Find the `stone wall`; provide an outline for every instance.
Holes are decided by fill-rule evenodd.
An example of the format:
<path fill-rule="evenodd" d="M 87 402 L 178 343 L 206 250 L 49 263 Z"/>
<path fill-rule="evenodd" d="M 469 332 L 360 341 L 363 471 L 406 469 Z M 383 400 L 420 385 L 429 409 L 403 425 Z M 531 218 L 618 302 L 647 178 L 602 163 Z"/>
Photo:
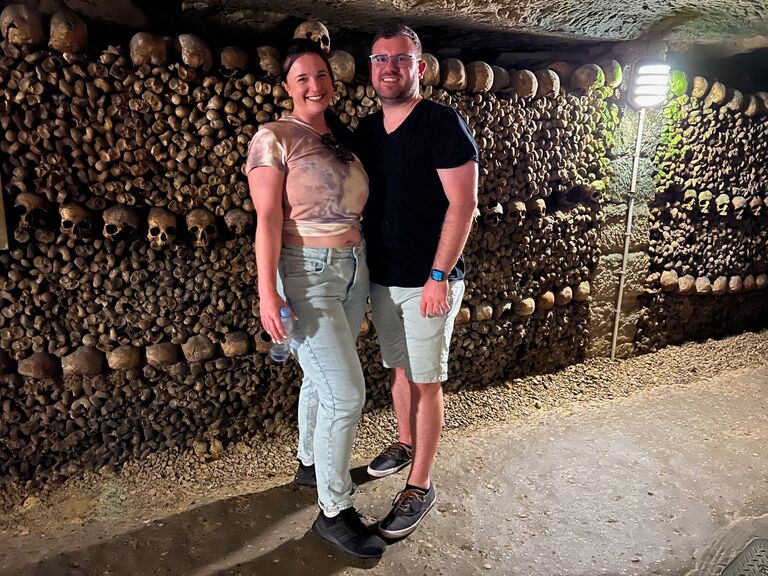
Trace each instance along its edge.
<path fill-rule="evenodd" d="M 621 122 L 616 131 L 616 144 L 612 151 L 612 178 L 608 187 L 604 205 L 605 221 L 600 230 L 601 257 L 598 264 L 594 281 L 595 292 L 591 307 L 590 329 L 591 337 L 588 356 L 593 357 L 610 356 L 627 222 L 627 218 L 639 114 L 628 106 L 622 105 Z M 646 113 L 641 145 L 628 257 L 615 355 L 620 358 L 633 355 L 638 320 L 642 307 L 639 300 L 644 291 L 648 266 L 649 220 L 648 204 L 655 194 L 653 183 L 653 158 L 659 139 L 661 124 L 661 113 L 651 110 Z"/>

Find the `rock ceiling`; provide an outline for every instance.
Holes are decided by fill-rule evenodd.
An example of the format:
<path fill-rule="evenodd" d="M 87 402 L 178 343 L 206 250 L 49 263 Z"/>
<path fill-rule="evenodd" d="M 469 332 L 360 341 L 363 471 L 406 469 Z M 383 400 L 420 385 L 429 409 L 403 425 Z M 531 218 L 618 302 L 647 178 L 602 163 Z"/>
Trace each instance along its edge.
<path fill-rule="evenodd" d="M 463 45 L 474 48 L 521 49 L 526 45 L 554 46 L 575 42 L 615 42 L 653 40 L 666 40 L 675 50 L 693 45 L 706 46 L 733 53 L 768 46 L 768 2 L 764 0 L 574 0 L 331 0 L 317 1 L 287 0 L 187 0 L 180 3 L 185 18 L 202 17 L 215 20 L 224 25 L 261 29 L 284 15 L 320 19 L 332 28 L 344 28 L 370 32 L 383 22 L 397 18 L 425 31 L 429 37 L 442 36 L 442 44 L 449 40 L 445 36 L 459 36 Z"/>
<path fill-rule="evenodd" d="M 504 53 L 568 52 L 576 46 L 599 53 L 608 45 L 657 45 L 664 41 L 671 51 L 682 52 L 689 51 L 722 57 L 768 48 L 768 0 L 584 0 L 181 0 L 20 0 L 28 4 L 38 4 L 43 11 L 50 13 L 65 5 L 95 20 L 115 22 L 133 28 L 153 28 L 164 32 L 179 28 L 225 42 L 240 43 L 277 43 L 289 36 L 299 21 L 317 18 L 328 25 L 338 45 L 348 49 L 355 42 L 364 44 L 376 28 L 384 22 L 400 20 L 417 29 L 429 50 L 447 57 L 460 48 L 481 56 Z"/>

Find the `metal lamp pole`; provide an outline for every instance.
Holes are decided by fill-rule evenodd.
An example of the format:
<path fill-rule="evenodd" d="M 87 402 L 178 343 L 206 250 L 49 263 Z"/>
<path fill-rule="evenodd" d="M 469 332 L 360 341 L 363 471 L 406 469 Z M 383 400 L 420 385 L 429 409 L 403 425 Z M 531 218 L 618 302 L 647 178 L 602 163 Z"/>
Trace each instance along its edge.
<path fill-rule="evenodd" d="M 628 205 L 626 230 L 624 237 L 624 244 L 622 262 L 620 273 L 619 289 L 617 298 L 611 348 L 610 359 L 614 360 L 615 356 L 621 312 L 621 307 L 626 274 L 627 262 L 631 236 L 633 217 L 633 211 L 640 154 L 645 117 L 645 108 L 640 108 L 633 167 L 632 171 L 630 192 Z"/>

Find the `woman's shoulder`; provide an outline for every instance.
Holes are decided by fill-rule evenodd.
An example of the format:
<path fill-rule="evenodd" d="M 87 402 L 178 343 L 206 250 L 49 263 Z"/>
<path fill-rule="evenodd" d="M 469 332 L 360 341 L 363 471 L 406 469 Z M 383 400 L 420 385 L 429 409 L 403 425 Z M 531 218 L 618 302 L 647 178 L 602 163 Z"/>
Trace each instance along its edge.
<path fill-rule="evenodd" d="M 257 134 L 261 132 L 270 133 L 280 137 L 294 132 L 298 127 L 292 122 L 282 119 L 274 121 L 268 122 L 260 125 L 258 129 Z"/>
<path fill-rule="evenodd" d="M 260 125 L 258 129 L 252 138 L 252 142 L 271 143 L 277 144 L 287 149 L 291 148 L 293 144 L 300 141 L 303 134 L 303 129 L 294 123 L 287 120 L 282 119 L 276 121 L 268 122 Z"/>

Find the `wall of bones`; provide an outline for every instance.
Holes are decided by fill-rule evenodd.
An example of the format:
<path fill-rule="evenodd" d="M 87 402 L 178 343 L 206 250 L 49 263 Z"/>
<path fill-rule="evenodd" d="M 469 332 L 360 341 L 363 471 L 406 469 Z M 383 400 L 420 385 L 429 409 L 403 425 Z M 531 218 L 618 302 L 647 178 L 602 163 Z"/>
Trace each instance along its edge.
<path fill-rule="evenodd" d="M 657 170 L 655 178 L 656 194 L 650 205 L 649 268 L 637 335 L 637 351 L 652 350 L 668 344 L 720 335 L 768 325 L 768 208 L 768 166 L 765 161 L 768 145 L 768 93 L 745 94 L 703 77 L 686 78 L 680 71 L 673 76 L 672 93 L 664 110 L 661 138 L 654 160 Z"/>
<path fill-rule="evenodd" d="M 257 318 L 256 272 L 253 248 L 254 215 L 242 169 L 249 141 L 261 123 L 277 119 L 292 108 L 278 77 L 279 51 L 266 45 L 249 51 L 230 46 L 214 53 L 201 39 L 188 34 L 170 39 L 141 32 L 126 46 L 88 47 L 86 26 L 74 13 L 60 13 L 44 20 L 27 8 L 11 5 L 0 14 L 0 130 L 0 173 L 10 247 L 0 253 L 0 477 L 43 480 L 146 456 L 150 452 L 204 440 L 212 449 L 235 438 L 284 434 L 292 429 L 301 373 L 295 363 L 275 364 L 265 355 L 269 344 Z M 427 53 L 423 95 L 455 107 L 465 116 L 480 146 L 479 212 L 466 251 L 469 272 L 465 299 L 455 331 L 448 389 L 483 386 L 525 374 L 554 370 L 585 358 L 606 193 L 611 187 L 611 156 L 620 115 L 621 66 L 614 61 L 576 66 L 556 61 L 544 70 L 506 70 L 480 62 L 438 61 Z M 647 301 L 638 342 L 642 350 L 663 344 L 683 320 L 689 274 L 697 292 L 709 274 L 712 294 L 741 280 L 740 299 L 765 284 L 765 209 L 758 214 L 752 198 L 765 198 L 765 169 L 758 161 L 738 166 L 739 151 L 765 148 L 765 120 L 701 98 L 679 96 L 675 114 L 698 112 L 699 124 L 669 115 L 654 210 Z M 346 51 L 331 51 L 341 120 L 351 128 L 379 106 L 375 94 Z M 359 349 L 368 381 L 368 409 L 388 403 L 387 379 L 369 323 L 362 325 Z M 676 130 L 711 130 L 711 138 L 746 130 L 750 139 L 729 142 L 714 159 L 711 146 L 685 148 Z M 730 196 L 733 207 L 721 217 L 717 203 L 720 162 L 728 162 L 744 190 L 745 208 Z M 688 209 L 689 191 L 677 181 L 696 177 L 713 191 L 711 210 L 704 210 L 699 195 Z M 295 31 L 332 49 L 327 29 L 310 21 Z M 697 243 L 677 237 L 684 221 Z M 675 294 L 666 290 L 671 273 L 677 273 Z M 767 102 L 756 97 L 756 111 L 765 112 Z"/>

